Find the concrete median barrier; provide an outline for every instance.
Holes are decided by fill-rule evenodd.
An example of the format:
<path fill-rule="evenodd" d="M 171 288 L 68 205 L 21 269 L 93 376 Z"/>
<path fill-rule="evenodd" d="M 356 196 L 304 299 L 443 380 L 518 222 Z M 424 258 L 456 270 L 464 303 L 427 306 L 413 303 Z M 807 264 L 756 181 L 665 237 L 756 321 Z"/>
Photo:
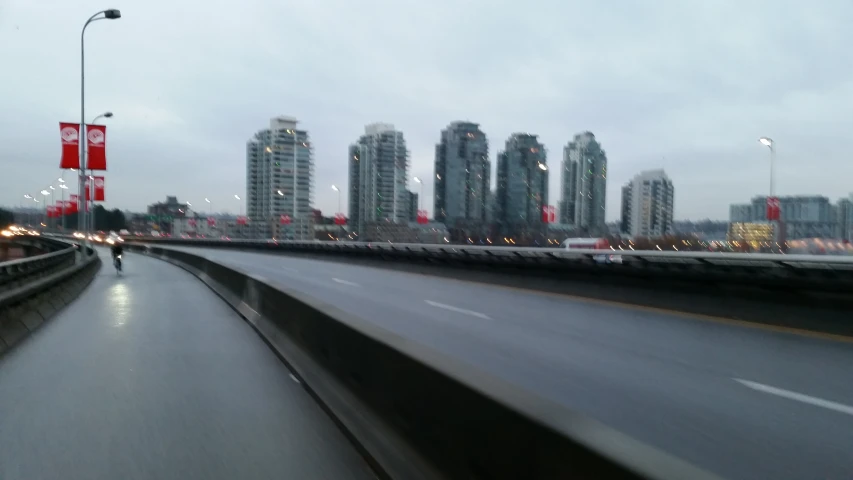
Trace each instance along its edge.
<path fill-rule="evenodd" d="M 171 262 L 194 274 L 241 314 L 279 355 L 293 373 L 293 378 L 305 386 L 353 439 L 386 479 L 545 479 L 568 478 L 674 479 L 711 479 L 716 477 L 634 440 L 592 420 L 417 343 L 410 341 L 315 299 L 290 291 L 264 278 L 186 252 L 143 245 L 128 245 L 126 249 Z"/>
<path fill-rule="evenodd" d="M 148 244 L 154 247 L 195 247 L 253 252 L 351 264 L 564 295 L 585 299 L 666 310 L 675 313 L 732 320 L 746 326 L 761 325 L 853 338 L 853 322 L 849 321 L 853 303 L 853 258 L 834 256 L 711 253 L 703 252 L 619 252 L 625 262 L 621 264 L 603 264 L 594 260 L 602 254 L 594 252 L 523 248 L 517 249 L 456 246 L 357 244 L 330 242 L 300 242 L 278 243 L 259 241 L 237 241 L 160 239 Z"/>

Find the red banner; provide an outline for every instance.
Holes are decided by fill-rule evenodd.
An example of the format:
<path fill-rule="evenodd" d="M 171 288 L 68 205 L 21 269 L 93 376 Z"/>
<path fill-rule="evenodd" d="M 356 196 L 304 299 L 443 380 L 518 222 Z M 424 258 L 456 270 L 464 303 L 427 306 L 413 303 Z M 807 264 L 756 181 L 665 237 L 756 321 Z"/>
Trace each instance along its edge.
<path fill-rule="evenodd" d="M 288 215 L 280 215 L 280 224 L 285 225 L 289 225 L 291 222 L 291 217 Z"/>
<path fill-rule="evenodd" d="M 247 223 L 247 217 L 243 216 L 238 216 L 236 220 L 236 224 L 239 225 L 246 225 Z"/>
<path fill-rule="evenodd" d="M 87 141 L 88 157 L 87 168 L 90 170 L 107 170 L 106 157 L 106 126 L 100 125 L 87 125 Z"/>
<path fill-rule="evenodd" d="M 94 201 L 105 201 L 105 182 L 103 176 L 94 176 Z M 91 193 L 92 189 L 91 184 L 92 179 L 88 177 L 84 180 L 85 197 L 87 201 L 91 201 Z"/>
<path fill-rule="evenodd" d="M 57 200 L 55 206 L 54 205 L 55 212 L 56 217 L 60 217 L 65 214 L 64 213 L 64 202 L 61 200 Z"/>
<path fill-rule="evenodd" d="M 418 210 L 417 213 L 417 223 L 420 224 L 427 224 L 428 222 L 428 215 L 427 210 Z"/>
<path fill-rule="evenodd" d="M 79 124 L 66 123 L 60 122 L 60 133 L 62 149 L 61 150 L 61 156 L 60 169 L 80 169 L 79 146 Z"/>
<path fill-rule="evenodd" d="M 101 202 L 105 201 L 105 180 L 103 176 L 94 176 L 95 197 L 94 201 L 101 201 Z"/>
<path fill-rule="evenodd" d="M 80 208 L 79 197 L 79 196 L 74 194 L 70 195 L 70 201 L 71 201 L 73 206 L 72 209 L 72 213 L 76 213 L 79 212 Z"/>
<path fill-rule="evenodd" d="M 69 200 L 65 201 L 64 202 L 63 215 L 69 215 L 74 213 L 75 211 L 73 202 Z"/>
<path fill-rule="evenodd" d="M 190 219 L 188 222 L 189 226 L 195 228 L 197 225 L 197 221 L 194 219 Z"/>
<path fill-rule="evenodd" d="M 774 221 L 778 221 L 780 217 L 780 202 L 778 197 L 767 197 L 766 210 L 766 214 L 767 220 Z"/>
<path fill-rule="evenodd" d="M 343 213 L 336 213 L 334 219 L 334 223 L 337 225 L 344 225 L 347 223 L 347 219 Z"/>
<path fill-rule="evenodd" d="M 216 224 L 216 219 L 213 217 L 208 217 L 207 219 L 207 223 L 209 227 L 214 227 Z"/>
<path fill-rule="evenodd" d="M 47 218 L 54 218 L 57 216 L 56 213 L 56 207 L 54 206 L 47 206 L 47 210 L 46 214 Z"/>
<path fill-rule="evenodd" d="M 556 207 L 552 205 L 543 205 L 542 210 L 542 223 L 554 223 L 556 218 Z"/>

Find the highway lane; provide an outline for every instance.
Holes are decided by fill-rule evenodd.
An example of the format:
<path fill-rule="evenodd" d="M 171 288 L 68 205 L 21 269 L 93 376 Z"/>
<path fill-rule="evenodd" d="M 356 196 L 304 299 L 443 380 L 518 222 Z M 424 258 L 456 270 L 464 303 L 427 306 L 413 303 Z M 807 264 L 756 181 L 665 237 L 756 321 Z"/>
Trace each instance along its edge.
<path fill-rule="evenodd" d="M 853 384 L 851 344 L 699 320 L 687 316 L 460 281 L 338 263 L 226 250 L 186 249 L 257 274 L 285 286 L 314 296 L 377 324 L 473 364 L 594 417 L 618 429 L 720 475 L 731 479 L 849 479 L 853 473 Z"/>
<path fill-rule="evenodd" d="M 4 480 L 60 479 L 282 479 L 371 479 L 375 477 L 354 448 L 254 331 L 219 298 L 190 274 L 163 262 L 138 255 L 126 254 L 124 274 L 118 278 L 109 263 L 109 253 L 101 248 L 100 256 L 107 261 L 96 278 L 79 299 L 0 359 L 0 477 Z"/>

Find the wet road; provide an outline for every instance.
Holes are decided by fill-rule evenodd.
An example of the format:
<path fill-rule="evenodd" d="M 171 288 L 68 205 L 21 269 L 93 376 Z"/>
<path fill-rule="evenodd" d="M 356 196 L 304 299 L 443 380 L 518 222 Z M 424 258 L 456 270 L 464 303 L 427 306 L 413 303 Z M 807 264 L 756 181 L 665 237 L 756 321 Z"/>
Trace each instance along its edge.
<path fill-rule="evenodd" d="M 308 394 L 290 378 L 288 371 L 255 332 L 201 282 L 177 267 L 138 255 L 126 254 L 126 272 L 119 278 L 109 264 L 109 252 L 101 250 L 101 259 L 108 259 L 89 288 L 74 302 L 0 360 L 0 480 L 67 479 L 374 479 L 363 459 Z"/>
<path fill-rule="evenodd" d="M 853 372 L 853 344 L 699 320 L 692 317 L 571 298 L 347 264 L 228 250 L 187 249 L 319 298 L 395 332 L 466 361 L 602 421 L 624 432 L 728 479 L 853 479 Z"/>

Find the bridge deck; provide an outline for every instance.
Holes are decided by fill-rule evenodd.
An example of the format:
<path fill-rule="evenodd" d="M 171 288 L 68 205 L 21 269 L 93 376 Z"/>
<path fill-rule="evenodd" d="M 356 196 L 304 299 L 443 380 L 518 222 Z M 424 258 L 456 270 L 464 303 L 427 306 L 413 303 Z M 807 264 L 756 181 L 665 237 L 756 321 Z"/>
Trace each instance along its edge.
<path fill-rule="evenodd" d="M 0 359 L 0 478 L 7 480 L 44 478 L 131 479 L 336 478 L 375 479 L 359 454 L 301 386 L 291 379 L 288 372 L 262 340 L 203 284 L 185 272 L 166 263 L 136 255 L 128 255 L 125 274 L 118 278 L 108 261 L 82 297 Z M 109 252 L 100 250 L 101 259 L 109 259 Z"/>

